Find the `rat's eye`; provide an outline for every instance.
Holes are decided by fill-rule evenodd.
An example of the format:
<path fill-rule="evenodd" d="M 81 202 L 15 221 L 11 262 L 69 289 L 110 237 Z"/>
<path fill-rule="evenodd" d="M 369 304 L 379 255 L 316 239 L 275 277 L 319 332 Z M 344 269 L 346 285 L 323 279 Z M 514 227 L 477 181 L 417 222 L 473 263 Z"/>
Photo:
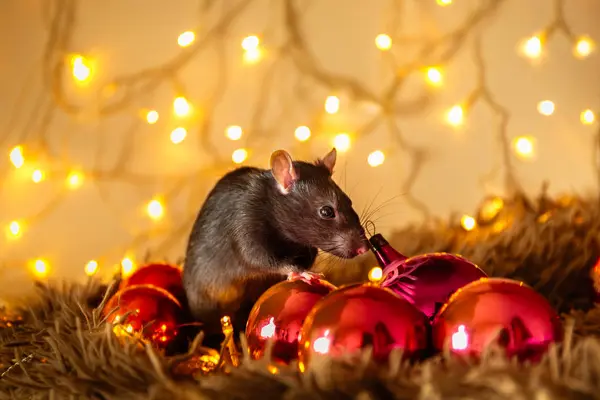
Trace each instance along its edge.
<path fill-rule="evenodd" d="M 335 213 L 334 209 L 330 206 L 324 206 L 319 209 L 319 214 L 321 217 L 322 218 L 327 219 L 331 219 L 335 218 Z"/>

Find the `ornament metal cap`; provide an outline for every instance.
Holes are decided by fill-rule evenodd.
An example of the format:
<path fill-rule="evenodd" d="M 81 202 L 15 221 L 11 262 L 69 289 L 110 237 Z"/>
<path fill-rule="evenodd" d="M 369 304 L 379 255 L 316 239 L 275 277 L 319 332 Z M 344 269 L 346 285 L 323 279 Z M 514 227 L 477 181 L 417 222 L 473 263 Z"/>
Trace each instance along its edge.
<path fill-rule="evenodd" d="M 369 238 L 369 243 L 372 248 L 377 249 L 383 247 L 381 246 L 389 245 L 388 241 L 380 234 L 379 233 L 374 235 Z"/>

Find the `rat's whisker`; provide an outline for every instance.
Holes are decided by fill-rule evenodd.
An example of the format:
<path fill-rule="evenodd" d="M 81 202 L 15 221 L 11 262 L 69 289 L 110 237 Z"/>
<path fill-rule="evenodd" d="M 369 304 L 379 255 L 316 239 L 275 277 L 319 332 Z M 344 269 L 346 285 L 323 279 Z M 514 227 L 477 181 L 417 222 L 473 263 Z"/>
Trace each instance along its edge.
<path fill-rule="evenodd" d="M 365 221 L 368 220 L 377 212 L 384 206 L 382 205 L 380 205 L 374 208 L 374 209 L 369 206 L 369 207 L 363 214 L 360 218 L 361 221 Z"/>
<path fill-rule="evenodd" d="M 398 215 L 401 213 L 399 212 L 392 212 L 377 216 L 376 218 L 368 220 L 375 224 L 383 219 L 387 218 L 391 216 Z"/>
<path fill-rule="evenodd" d="M 383 202 L 375 208 L 368 213 L 368 214 L 361 218 L 361 224 L 367 221 L 368 220 L 372 220 L 372 217 L 377 213 L 387 207 L 393 205 L 393 201 L 400 197 L 400 195 L 396 195 L 398 196 L 394 196 Z"/>
<path fill-rule="evenodd" d="M 342 186 L 344 191 L 346 191 L 347 179 L 347 160 L 345 160 L 343 172 L 343 182 Z"/>
<path fill-rule="evenodd" d="M 360 182 L 357 182 L 353 187 L 346 192 L 350 197 L 352 197 L 351 194 L 360 184 Z"/>
<path fill-rule="evenodd" d="M 375 195 L 371 201 L 363 208 L 363 210 L 360 215 L 360 219 L 361 221 L 364 216 L 364 215 L 368 213 L 371 207 L 372 207 L 380 193 L 382 192 L 383 188 L 383 186 L 381 186 L 379 190 L 375 193 Z"/>
<path fill-rule="evenodd" d="M 326 271 L 330 271 L 334 265 L 334 264 L 340 259 L 330 254 L 326 254 L 325 256 L 320 259 L 319 260 L 319 265 L 321 269 Z"/>
<path fill-rule="evenodd" d="M 372 210 L 372 212 L 376 212 L 381 209 L 388 206 L 393 205 L 393 202 L 401 197 L 401 195 L 395 195 L 381 202 L 376 208 Z"/>

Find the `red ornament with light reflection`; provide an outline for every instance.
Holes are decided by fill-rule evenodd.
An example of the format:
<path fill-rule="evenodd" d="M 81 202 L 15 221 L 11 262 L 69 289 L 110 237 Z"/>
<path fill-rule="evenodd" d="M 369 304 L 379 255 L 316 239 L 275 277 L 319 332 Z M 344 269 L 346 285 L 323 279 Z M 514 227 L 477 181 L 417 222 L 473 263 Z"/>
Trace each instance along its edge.
<path fill-rule="evenodd" d="M 559 316 L 544 297 L 522 282 L 501 278 L 487 278 L 469 284 L 455 293 L 435 318 L 433 324 L 433 344 L 437 350 L 442 350 L 446 345 L 453 353 L 479 357 L 489 344 L 494 343 L 503 347 L 509 357 L 516 356 L 522 360 L 536 361 L 543 355 L 550 344 L 562 340 L 563 330 Z"/>
<path fill-rule="evenodd" d="M 145 285 L 150 284 L 168 291 L 180 301 L 184 298 L 184 290 L 182 284 L 182 269 L 178 266 L 165 263 L 152 263 L 143 266 L 136 270 L 127 278 L 122 281 L 120 287 L 122 289 L 129 286 L 138 285 Z"/>
<path fill-rule="evenodd" d="M 120 290 L 108 301 L 103 310 L 103 314 L 107 317 L 107 322 L 115 324 L 115 333 L 133 334 L 139 332 L 142 337 L 153 343 L 156 347 L 163 348 L 167 346 L 177 334 L 177 329 L 180 322 L 182 308 L 180 303 L 172 294 L 161 288 L 151 285 L 133 285 Z"/>
<path fill-rule="evenodd" d="M 594 291 L 593 292 L 593 298 L 595 303 L 600 304 L 600 258 L 598 258 L 595 264 L 592 268 L 591 273 L 592 282 Z"/>
<path fill-rule="evenodd" d="M 251 311 L 246 327 L 246 335 L 250 356 L 254 359 L 259 359 L 263 357 L 267 341 L 273 341 L 272 354 L 272 360 L 282 363 L 288 363 L 297 358 L 298 350 L 298 337 L 304 320 L 316 303 L 336 288 L 327 281 L 313 276 L 305 276 L 295 275 L 287 280 L 279 283 L 268 289 L 258 300 Z"/>
<path fill-rule="evenodd" d="M 393 349 L 403 349 L 403 356 L 407 359 L 421 358 L 427 351 L 429 328 L 429 323 L 425 315 L 406 300 L 396 295 L 389 290 L 369 284 L 355 284 L 338 289 L 327 296 L 316 305 L 307 317 L 302 329 L 298 344 L 299 352 L 299 368 L 304 371 L 311 358 L 319 354 L 336 357 L 345 354 L 352 353 L 371 345 L 375 361 L 385 362 Z"/>
<path fill-rule="evenodd" d="M 383 270 L 383 276 L 380 287 L 387 287 L 395 293 L 409 301 L 425 314 L 431 320 L 435 314 L 456 290 L 471 282 L 487 277 L 486 273 L 473 263 L 460 256 L 448 253 L 430 253 L 407 258 L 392 247 L 380 233 L 370 237 L 371 248 Z"/>

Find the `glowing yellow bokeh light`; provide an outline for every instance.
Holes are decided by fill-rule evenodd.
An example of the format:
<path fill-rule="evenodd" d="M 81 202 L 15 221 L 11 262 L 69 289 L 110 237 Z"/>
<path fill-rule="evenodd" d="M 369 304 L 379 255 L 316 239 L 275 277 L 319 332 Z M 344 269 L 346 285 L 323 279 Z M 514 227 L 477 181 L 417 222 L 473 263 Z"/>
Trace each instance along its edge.
<path fill-rule="evenodd" d="M 72 74 L 75 79 L 80 82 L 84 82 L 88 81 L 91 77 L 92 70 L 89 61 L 84 57 L 80 55 L 75 55 L 71 57 Z"/>
<path fill-rule="evenodd" d="M 191 31 L 187 31 L 180 34 L 177 41 L 179 46 L 183 47 L 187 47 L 191 45 L 195 40 L 195 33 Z"/>
<path fill-rule="evenodd" d="M 262 52 L 260 48 L 254 48 L 256 49 L 245 50 L 243 58 L 244 58 L 244 62 L 248 64 L 252 64 L 256 63 L 260 60 L 262 56 Z"/>
<path fill-rule="evenodd" d="M 241 45 L 242 47 L 246 52 L 256 50 L 258 47 L 260 43 L 260 39 L 256 36 L 254 35 L 250 35 L 252 36 L 245 37 L 242 41 Z"/>
<path fill-rule="evenodd" d="M 186 116 L 190 113 L 191 109 L 191 107 L 189 103 L 185 97 L 179 96 L 181 97 L 178 97 L 174 100 L 173 105 L 174 112 L 177 116 L 182 117 Z"/>
<path fill-rule="evenodd" d="M 173 130 L 170 135 L 170 139 L 173 144 L 178 144 L 184 141 L 187 135 L 187 131 L 186 129 L 182 127 L 178 127 Z"/>
<path fill-rule="evenodd" d="M 239 126 L 237 126 L 233 125 L 226 128 L 226 137 L 234 141 L 240 140 L 243 134 L 243 129 Z"/>
<path fill-rule="evenodd" d="M 121 264 L 121 273 L 123 277 L 126 277 L 130 275 L 134 272 L 135 266 L 135 265 L 132 259 L 128 257 L 126 257 L 121 260 L 120 266 Z"/>
<path fill-rule="evenodd" d="M 463 123 L 464 115 L 464 111 L 461 105 L 455 105 L 448 111 L 446 115 L 446 119 L 449 124 L 454 126 L 458 126 L 462 124 Z"/>
<path fill-rule="evenodd" d="M 34 261 L 34 274 L 39 277 L 45 277 L 48 273 L 48 267 L 47 262 L 41 259 L 38 259 Z"/>
<path fill-rule="evenodd" d="M 427 82 L 433 86 L 440 86 L 443 82 L 443 77 L 441 72 L 438 68 L 434 67 L 431 67 L 426 70 L 427 80 Z"/>
<path fill-rule="evenodd" d="M 452 0 L 436 0 L 436 3 L 441 6 L 447 6 L 452 4 Z"/>
<path fill-rule="evenodd" d="M 68 175 L 67 180 L 68 185 L 73 188 L 80 186 L 83 180 L 83 177 L 81 173 L 74 171 Z"/>
<path fill-rule="evenodd" d="M 20 237 L 22 233 L 22 229 L 21 224 L 17 221 L 12 221 L 8 226 L 8 231 L 9 235 L 16 238 L 16 237 Z"/>
<path fill-rule="evenodd" d="M 590 55 L 594 50 L 595 44 L 590 38 L 586 37 L 580 37 L 577 41 L 574 47 L 574 55 L 578 58 L 584 58 Z"/>
<path fill-rule="evenodd" d="M 376 167 L 382 165 L 385 160 L 385 156 L 383 152 L 379 150 L 376 150 L 369 154 L 368 159 L 367 157 L 368 164 L 372 167 Z"/>
<path fill-rule="evenodd" d="M 549 116 L 553 114 L 555 110 L 555 105 L 552 101 L 546 100 L 545 100 L 538 103 L 537 109 L 540 114 L 547 116 Z"/>
<path fill-rule="evenodd" d="M 94 260 L 90 260 L 85 266 L 84 270 L 86 274 L 86 275 L 91 276 L 95 275 L 96 271 L 97 273 L 98 266 L 98 262 Z"/>
<path fill-rule="evenodd" d="M 476 220 L 472 217 L 468 215 L 463 215 L 461 219 L 461 225 L 466 231 L 470 231 L 474 229 L 475 228 L 477 224 Z"/>
<path fill-rule="evenodd" d="M 514 150 L 516 154 L 523 158 L 530 158 L 533 154 L 534 150 L 533 139 L 525 136 L 522 136 L 515 139 L 513 143 Z"/>
<path fill-rule="evenodd" d="M 326 98 L 325 105 L 325 111 L 330 114 L 334 114 L 338 112 L 340 107 L 340 101 L 338 97 L 334 96 L 329 96 Z"/>
<path fill-rule="evenodd" d="M 243 163 L 247 158 L 248 154 L 247 150 L 242 148 L 240 149 L 236 149 L 232 154 L 231 158 L 234 163 L 239 164 Z"/>
<path fill-rule="evenodd" d="M 311 133 L 310 129 L 306 126 L 300 126 L 296 128 L 294 133 L 295 137 L 297 140 L 302 142 L 306 141 L 310 138 L 311 134 Z"/>
<path fill-rule="evenodd" d="M 376 46 L 379 50 L 386 51 L 390 49 L 392 45 L 392 40 L 390 36 L 386 34 L 380 34 L 376 36 L 375 41 Z"/>
<path fill-rule="evenodd" d="M 161 219 L 164 214 L 164 208 L 161 202 L 157 199 L 153 199 L 148 203 L 147 207 L 147 211 L 148 215 L 151 219 L 156 220 Z"/>
<path fill-rule="evenodd" d="M 542 40 L 540 36 L 533 36 L 525 41 L 522 47 L 522 52 L 523 50 L 524 55 L 532 59 L 535 59 L 540 57 L 542 53 L 543 49 L 543 45 Z"/>
<path fill-rule="evenodd" d="M 44 174 L 41 170 L 37 169 L 33 171 L 31 178 L 34 183 L 38 183 L 42 181 L 44 178 Z"/>
<path fill-rule="evenodd" d="M 480 210 L 479 215 L 481 219 L 485 221 L 489 221 L 495 218 L 504 206 L 504 202 L 502 198 L 496 197 L 489 200 L 484 203 Z"/>
<path fill-rule="evenodd" d="M 23 150 L 22 146 L 18 145 L 20 146 L 16 146 L 12 149 L 11 150 L 9 154 L 9 158 L 11 162 L 15 168 L 21 168 L 24 164 L 24 159 Z"/>
<path fill-rule="evenodd" d="M 590 125 L 594 123 L 596 118 L 594 113 L 591 109 L 587 109 L 583 111 L 582 111 L 580 115 L 580 120 L 582 124 L 586 125 Z"/>
<path fill-rule="evenodd" d="M 346 133 L 341 133 L 337 135 L 336 135 L 333 140 L 333 144 L 337 151 L 341 152 L 345 152 L 349 150 L 351 144 L 351 140 L 349 135 Z"/>
<path fill-rule="evenodd" d="M 379 266 L 375 266 L 377 267 L 374 267 L 369 271 L 368 276 L 369 281 L 374 282 L 379 282 L 383 277 L 383 270 Z"/>
<path fill-rule="evenodd" d="M 147 112 L 146 117 L 146 121 L 150 124 L 154 124 L 158 121 L 159 117 L 159 113 L 158 112 L 154 110 L 151 110 Z"/>

